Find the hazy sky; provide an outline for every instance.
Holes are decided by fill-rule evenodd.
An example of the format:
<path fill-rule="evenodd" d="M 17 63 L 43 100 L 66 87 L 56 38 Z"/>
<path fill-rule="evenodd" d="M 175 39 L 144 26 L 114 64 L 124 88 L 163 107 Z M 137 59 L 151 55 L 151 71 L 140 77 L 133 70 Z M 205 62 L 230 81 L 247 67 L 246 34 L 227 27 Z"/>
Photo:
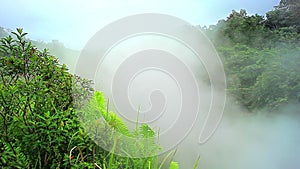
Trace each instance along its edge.
<path fill-rule="evenodd" d="M 277 5 L 280 0 L 1 0 L 0 5 L 0 26 L 14 30 L 17 27 L 22 27 L 29 33 L 29 37 L 35 40 L 51 41 L 53 39 L 61 41 L 68 47 L 79 49 L 83 48 L 85 44 L 91 36 L 107 24 L 123 17 L 135 14 L 150 12 L 167 14 L 175 16 L 195 25 L 209 25 L 214 24 L 220 19 L 224 19 L 233 10 L 246 9 L 249 14 L 253 14 L 257 13 L 263 15 L 268 11 L 272 10 L 273 6 Z"/>

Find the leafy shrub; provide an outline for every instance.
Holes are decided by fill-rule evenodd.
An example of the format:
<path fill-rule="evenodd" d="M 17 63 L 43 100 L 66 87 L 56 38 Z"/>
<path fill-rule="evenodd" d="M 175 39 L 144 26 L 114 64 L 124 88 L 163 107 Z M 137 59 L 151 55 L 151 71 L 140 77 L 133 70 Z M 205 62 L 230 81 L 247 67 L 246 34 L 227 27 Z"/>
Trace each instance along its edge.
<path fill-rule="evenodd" d="M 80 125 L 74 110 L 75 103 L 71 94 L 77 91 L 73 87 L 73 83 L 77 84 L 79 93 L 86 91 L 85 95 L 91 92 L 89 87 L 82 88 L 82 86 L 89 86 L 89 81 L 74 76 L 68 73 L 65 65 L 60 65 L 55 57 L 48 54 L 47 50 L 41 51 L 37 50 L 32 44 L 25 39 L 27 33 L 23 33 L 22 29 L 17 29 L 17 32 L 12 32 L 15 38 L 11 36 L 1 39 L 0 54 L 0 126 L 0 131 L 1 157 L 0 166 L 7 168 L 61 168 L 68 165 L 65 164 L 65 156 L 70 149 L 75 145 L 88 145 L 92 143 L 85 134 L 80 135 Z"/>
<path fill-rule="evenodd" d="M 174 152 L 171 152 L 163 158 L 161 162 L 157 156 L 141 158 L 132 158 L 119 156 L 107 151 L 96 145 L 94 141 L 87 134 L 84 129 L 89 129 L 79 121 L 78 115 L 83 115 L 76 110 L 86 110 L 87 115 L 93 115 L 94 109 L 88 109 L 85 103 L 95 104 L 98 111 L 105 120 L 105 124 L 101 125 L 103 131 L 109 127 L 108 133 L 114 133 L 116 131 L 129 136 L 136 137 L 151 138 L 156 134 L 148 125 L 142 125 L 133 132 L 130 132 L 124 122 L 115 114 L 107 110 L 105 99 L 100 91 L 93 94 L 90 81 L 81 78 L 70 74 L 65 65 L 61 65 L 55 57 L 50 55 L 47 50 L 41 51 L 37 50 L 25 37 L 27 33 L 23 33 L 23 29 L 17 29 L 17 32 L 12 32 L 14 39 L 11 35 L 1 39 L 0 44 L 0 159 L 0 166 L 3 168 L 75 168 L 130 169 L 161 169 L 163 165 Z M 138 149 L 135 145 L 124 147 L 125 151 L 136 151 L 141 149 L 142 153 L 149 154 L 148 150 L 157 151 L 161 148 L 155 141 L 150 139 L 150 148 L 140 147 L 144 145 L 143 143 Z M 117 142 L 108 134 L 108 139 L 112 139 L 112 143 L 122 144 L 122 141 Z M 90 116 L 88 120 L 94 120 Z M 174 167 L 176 163 L 170 163 Z"/>
<path fill-rule="evenodd" d="M 240 104 L 251 110 L 263 109 L 272 110 L 276 109 L 285 104 L 292 103 L 299 103 L 300 99 L 300 87 L 299 64 L 300 48 L 294 47 L 293 45 L 289 45 L 281 47 L 260 50 L 244 45 L 238 44 L 230 48 L 226 48 L 224 47 L 219 49 L 220 54 L 224 57 L 228 83 L 228 90 L 233 94 Z"/>
<path fill-rule="evenodd" d="M 143 125 L 137 128 L 132 132 L 128 129 L 125 123 L 113 112 L 107 110 L 107 104 L 102 92 L 96 91 L 93 98 L 90 99 L 88 103 L 79 110 L 80 121 L 84 128 L 96 142 L 100 142 L 101 145 L 107 147 L 111 153 L 108 158 L 104 157 L 104 161 L 100 166 L 104 168 L 124 168 L 126 163 L 126 168 L 146 168 L 150 167 L 153 169 L 159 168 L 158 160 L 158 156 L 153 157 L 153 152 L 158 152 L 161 148 L 156 142 L 155 137 L 156 133 L 147 125 Z M 126 153 L 122 155 L 128 155 L 132 153 L 143 156 L 142 158 L 131 158 L 114 155 L 116 151 L 120 152 L 121 151 Z M 126 138 L 137 138 L 134 143 Z M 116 163 L 117 160 L 120 163 Z"/>

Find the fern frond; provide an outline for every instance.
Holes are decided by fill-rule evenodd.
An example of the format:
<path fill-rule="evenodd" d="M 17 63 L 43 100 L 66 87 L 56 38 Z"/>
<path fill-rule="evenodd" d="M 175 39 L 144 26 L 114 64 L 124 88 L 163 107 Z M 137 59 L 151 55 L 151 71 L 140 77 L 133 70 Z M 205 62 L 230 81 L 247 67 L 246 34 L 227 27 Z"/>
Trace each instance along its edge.
<path fill-rule="evenodd" d="M 107 104 L 103 93 L 99 91 L 95 91 L 94 95 L 95 101 L 96 99 L 97 106 L 99 110 L 103 117 L 107 120 L 108 116 L 108 111 L 107 113 L 106 108 Z"/>
<path fill-rule="evenodd" d="M 178 162 L 171 161 L 169 169 L 179 169 L 179 165 Z"/>
<path fill-rule="evenodd" d="M 130 135 L 130 132 L 123 120 L 119 117 L 113 112 L 109 112 L 108 118 L 109 117 L 107 122 L 110 126 L 111 127 L 113 128 L 122 134 L 127 135 L 127 136 Z"/>
<path fill-rule="evenodd" d="M 139 134 L 142 135 L 143 138 L 151 138 L 155 136 L 155 132 L 146 124 L 144 124 L 140 127 L 140 131 Z"/>

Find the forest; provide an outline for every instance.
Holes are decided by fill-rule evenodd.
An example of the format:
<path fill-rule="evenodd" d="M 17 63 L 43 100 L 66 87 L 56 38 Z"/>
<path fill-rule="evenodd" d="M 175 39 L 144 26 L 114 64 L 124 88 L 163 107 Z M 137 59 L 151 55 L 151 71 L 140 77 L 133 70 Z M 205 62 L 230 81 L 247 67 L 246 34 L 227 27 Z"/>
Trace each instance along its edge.
<path fill-rule="evenodd" d="M 13 31 L 0 27 L 0 156 L 0 168 L 88 168 L 111 169 L 176 169 L 181 168 L 182 161 L 175 159 L 176 149 L 166 154 L 148 157 L 147 154 L 155 152 L 163 148 L 152 137 L 160 134 L 147 125 L 137 126 L 133 131 L 129 130 L 125 123 L 113 112 L 107 109 L 108 100 L 104 96 L 102 92 L 93 90 L 91 81 L 73 74 L 74 58 L 78 57 L 81 52 L 64 47 L 62 43 L 55 41 L 49 43 L 27 39 L 26 29 L 18 28 Z M 223 62 L 227 80 L 227 92 L 237 105 L 244 107 L 249 114 L 254 114 L 258 112 L 278 113 L 285 106 L 300 105 L 300 0 L 281 0 L 279 4 L 263 16 L 256 14 L 250 16 L 244 8 L 239 11 L 233 10 L 226 18 L 219 20 L 217 24 L 208 26 L 199 26 L 199 28 L 212 42 Z M 123 151 L 136 151 L 144 155 L 144 158 L 134 158 L 120 156 L 103 149 L 96 144 L 86 130 L 102 133 L 102 137 L 108 138 L 112 147 L 123 144 Z M 89 118 L 96 121 L 100 117 L 104 119 L 99 128 L 92 126 L 82 126 L 78 117 L 82 112 L 76 111 L 80 109 L 84 112 L 98 111 L 97 118 L 88 113 Z M 113 135 L 116 131 L 132 138 L 147 138 L 147 142 L 137 142 L 136 145 L 128 146 L 121 140 L 116 141 Z M 199 158 L 193 159 L 192 168 L 196 169 L 202 164 L 201 154 Z M 97 108 L 91 110 L 90 105 Z"/>

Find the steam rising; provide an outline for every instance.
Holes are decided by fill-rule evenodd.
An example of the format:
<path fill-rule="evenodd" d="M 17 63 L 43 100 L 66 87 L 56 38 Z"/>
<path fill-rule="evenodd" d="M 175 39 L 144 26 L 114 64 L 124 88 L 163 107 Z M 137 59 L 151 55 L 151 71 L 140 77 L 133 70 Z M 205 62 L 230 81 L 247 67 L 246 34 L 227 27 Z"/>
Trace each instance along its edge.
<path fill-rule="evenodd" d="M 194 129 L 191 134 L 179 147 L 175 158 L 179 163 L 181 168 L 188 169 L 193 167 L 193 164 L 199 155 L 201 156 L 198 168 L 207 169 L 277 169 L 293 169 L 300 168 L 299 153 L 300 155 L 300 133 L 300 119 L 299 110 L 300 106 L 296 105 L 291 105 L 284 107 L 279 112 L 259 112 L 252 114 L 249 113 L 245 110 L 229 101 L 228 101 L 224 116 L 218 129 L 211 139 L 206 143 L 202 145 L 196 144 L 197 134 L 199 129 L 195 128 Z"/>
<path fill-rule="evenodd" d="M 112 87 L 111 83 L 114 82 L 114 75 L 124 62 L 126 66 L 121 72 L 120 77 L 126 77 L 126 82 L 119 80 L 116 84 L 118 87 L 127 88 L 136 93 L 130 94 L 131 98 L 130 103 L 134 104 L 132 109 L 136 109 L 141 106 L 141 116 L 140 120 L 149 121 L 146 113 L 142 112 L 151 109 L 157 104 L 149 104 L 148 97 L 154 91 L 161 91 L 157 89 L 172 89 L 172 91 L 164 90 L 166 94 L 170 94 L 165 100 L 171 103 L 168 110 L 176 109 L 176 105 L 180 105 L 177 95 L 174 95 L 173 89 L 176 85 L 169 85 L 175 82 L 162 71 L 153 71 L 143 72 L 143 75 L 133 68 L 144 64 L 146 68 L 151 67 L 146 64 L 151 63 L 151 58 L 157 58 L 157 55 L 149 55 L 149 50 L 158 49 L 162 46 L 170 53 L 175 53 L 178 58 L 184 60 L 196 77 L 200 88 L 200 112 L 195 124 L 193 125 L 194 116 L 189 116 L 190 111 L 183 111 L 179 113 L 188 116 L 187 120 L 183 120 L 179 118 L 175 119 L 176 111 L 168 111 L 154 123 L 149 125 L 153 128 L 159 128 L 168 131 L 169 124 L 173 122 L 180 125 L 166 137 L 161 138 L 160 143 L 166 149 L 176 140 L 184 134 L 189 134 L 178 146 L 178 150 L 175 156 L 175 161 L 178 161 L 181 169 L 188 169 L 192 168 L 198 156 L 201 156 L 198 168 L 209 169 L 293 169 L 300 168 L 300 161 L 298 161 L 300 151 L 300 147 L 297 145 L 300 141 L 299 128 L 300 130 L 300 119 L 299 110 L 300 106 L 296 105 L 290 105 L 282 108 L 277 112 L 258 112 L 250 113 L 242 107 L 236 105 L 230 97 L 227 101 L 226 107 L 223 118 L 220 125 L 213 136 L 208 141 L 203 144 L 199 144 L 199 137 L 203 128 L 205 110 L 209 110 L 210 101 L 212 96 L 210 92 L 212 84 L 208 76 L 205 76 L 210 72 L 205 72 L 205 67 L 213 68 L 217 67 L 211 57 L 203 65 L 197 64 L 196 59 L 192 59 L 193 55 L 180 48 L 180 44 L 165 40 L 166 37 L 149 35 L 145 35 L 141 37 L 137 36 L 127 40 L 113 47 L 98 66 L 95 60 L 82 57 L 79 63 L 84 68 L 85 74 L 92 73 L 90 76 L 96 78 L 95 85 L 106 94 L 106 98 L 112 98 Z M 128 57 L 142 52 L 139 51 L 148 51 L 148 54 L 141 55 L 144 62 L 125 62 Z M 123 98 L 128 92 L 125 90 L 115 90 L 117 96 L 123 96 L 118 103 L 125 103 Z M 129 110 L 124 113 L 132 113 L 129 118 L 123 120 L 129 123 L 136 119 L 137 113 Z M 95 43 L 100 39 L 95 38 L 90 41 L 92 47 L 97 48 L 92 53 L 98 50 L 98 45 L 103 43 Z M 174 62 L 166 62 L 162 59 L 164 55 L 155 61 L 160 64 L 162 62 L 174 66 Z M 183 132 L 186 126 L 193 126 L 192 132 L 188 133 Z M 127 72 L 137 72 L 138 76 L 127 77 Z M 108 37 L 114 37 L 104 33 L 99 38 L 106 41 L 111 40 L 110 38 L 102 38 L 105 34 Z M 117 112 L 117 106 L 111 104 L 109 108 Z M 91 72 L 87 71 L 90 67 L 96 66 L 95 71 Z M 179 64 L 175 64 L 175 70 L 179 70 Z M 216 79 L 222 79 L 220 74 L 218 74 Z M 196 101 L 191 96 L 189 102 Z M 190 85 L 191 80 L 183 82 Z M 221 92 L 217 92 L 216 96 L 221 96 Z M 119 26 L 112 30 L 119 31 Z M 157 99 L 153 99 L 156 103 L 161 101 Z M 212 107 L 219 108 L 215 103 Z M 217 119 L 213 114 L 211 119 Z M 102 47 L 100 51 L 106 49 L 106 47 Z M 85 56 L 90 56 L 88 51 Z M 207 128 L 214 128 L 208 125 Z M 167 79 L 169 83 L 164 83 Z M 187 105 L 193 106 L 193 103 Z M 204 47 L 202 51 L 206 51 Z M 208 56 L 210 52 L 206 52 Z"/>

